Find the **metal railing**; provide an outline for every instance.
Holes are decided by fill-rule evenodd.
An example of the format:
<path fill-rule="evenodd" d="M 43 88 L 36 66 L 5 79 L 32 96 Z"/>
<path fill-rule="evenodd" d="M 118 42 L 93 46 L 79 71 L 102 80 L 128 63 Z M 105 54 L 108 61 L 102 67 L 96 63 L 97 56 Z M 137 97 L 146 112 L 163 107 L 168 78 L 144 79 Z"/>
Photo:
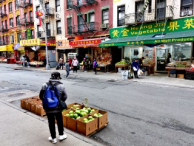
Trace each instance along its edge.
<path fill-rule="evenodd" d="M 192 16 L 193 14 L 193 10 L 192 9 L 188 10 L 180 11 L 180 16 L 183 17 L 188 16 Z"/>
<path fill-rule="evenodd" d="M 32 5 L 32 0 L 23 0 L 19 2 L 18 5 L 20 7 L 25 8 Z"/>
<path fill-rule="evenodd" d="M 47 33 L 47 37 L 55 37 L 54 32 L 55 31 L 51 31 L 49 28 L 46 32 Z M 44 38 L 45 36 L 45 32 L 44 31 L 41 31 L 37 32 L 37 37 L 40 38 Z"/>
<path fill-rule="evenodd" d="M 172 19 L 174 15 L 174 11 L 172 6 L 166 6 L 168 7 L 157 9 L 152 9 L 144 12 L 143 16 L 141 13 L 141 12 L 126 14 L 124 19 L 123 17 L 123 21 L 125 21 L 125 24 L 134 24 L 144 22 L 150 22 L 158 20 Z"/>
<path fill-rule="evenodd" d="M 0 12 L 0 16 L 2 17 L 7 16 L 6 12 Z"/>
<path fill-rule="evenodd" d="M 68 0 L 67 5 L 68 8 L 82 7 L 88 5 L 90 5 L 96 3 L 98 2 L 95 0 Z"/>
<path fill-rule="evenodd" d="M 7 26 L 2 25 L 0 28 L 0 31 L 4 32 L 7 31 L 8 31 L 8 30 Z"/>
<path fill-rule="evenodd" d="M 96 22 L 91 22 L 84 24 L 80 24 L 76 26 L 72 27 L 73 33 L 72 31 L 73 34 L 80 33 L 84 33 L 97 31 L 99 28 L 99 24 Z"/>

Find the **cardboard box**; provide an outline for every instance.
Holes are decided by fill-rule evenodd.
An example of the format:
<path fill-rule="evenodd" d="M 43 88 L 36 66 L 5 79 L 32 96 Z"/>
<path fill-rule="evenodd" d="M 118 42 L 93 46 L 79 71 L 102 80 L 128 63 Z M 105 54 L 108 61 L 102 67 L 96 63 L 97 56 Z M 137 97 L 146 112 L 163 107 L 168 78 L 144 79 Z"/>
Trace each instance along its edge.
<path fill-rule="evenodd" d="M 184 74 L 177 74 L 177 78 L 184 78 Z"/>
<path fill-rule="evenodd" d="M 69 117 L 66 117 L 67 124 L 66 122 L 66 124 L 68 129 L 69 129 L 76 132 L 77 130 L 77 120 L 73 119 Z"/>
<path fill-rule="evenodd" d="M 28 99 L 22 99 L 21 102 L 21 107 L 24 109 L 26 109 L 26 100 Z"/>
<path fill-rule="evenodd" d="M 87 136 L 88 135 L 94 132 L 98 129 L 98 119 L 96 118 L 94 118 L 94 120 L 88 123 L 84 123 L 83 120 L 84 118 L 88 118 L 90 116 L 88 115 L 86 116 L 85 116 L 77 120 L 77 132 Z"/>
<path fill-rule="evenodd" d="M 36 114 L 37 114 L 41 116 L 47 115 L 46 114 L 44 110 L 42 105 L 37 105 L 36 108 Z"/>
<path fill-rule="evenodd" d="M 99 129 L 106 125 L 107 123 L 108 125 L 108 112 L 100 110 L 97 111 L 99 112 L 95 112 L 91 114 L 92 116 L 96 113 L 101 113 L 103 116 L 97 118 L 98 120 L 98 129 Z"/>
<path fill-rule="evenodd" d="M 33 104 L 31 104 L 31 112 L 35 113 L 36 115 L 37 111 L 36 113 L 36 108 L 37 104 L 35 103 Z"/>
<path fill-rule="evenodd" d="M 63 126 L 66 127 L 67 127 L 67 118 L 66 114 L 67 114 L 72 110 L 70 109 L 62 112 L 63 120 Z"/>
<path fill-rule="evenodd" d="M 26 110 L 31 111 L 31 105 L 36 103 L 37 101 L 37 99 L 30 99 L 26 100 Z"/>
<path fill-rule="evenodd" d="M 80 108 L 80 109 L 84 106 L 78 103 L 71 103 L 73 104 L 68 104 L 67 107 L 67 109 L 71 109 L 75 110 L 76 108 Z M 72 107 L 75 105 L 79 105 L 76 107 Z"/>

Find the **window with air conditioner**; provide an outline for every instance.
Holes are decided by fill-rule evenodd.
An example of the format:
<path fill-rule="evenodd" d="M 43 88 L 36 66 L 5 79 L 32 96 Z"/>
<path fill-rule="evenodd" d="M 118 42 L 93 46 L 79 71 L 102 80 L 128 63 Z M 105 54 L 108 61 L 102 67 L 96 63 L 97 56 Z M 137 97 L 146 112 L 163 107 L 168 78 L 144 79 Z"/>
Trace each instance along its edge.
<path fill-rule="evenodd" d="M 181 17 L 193 15 L 193 0 L 181 0 L 181 10 L 180 15 Z"/>

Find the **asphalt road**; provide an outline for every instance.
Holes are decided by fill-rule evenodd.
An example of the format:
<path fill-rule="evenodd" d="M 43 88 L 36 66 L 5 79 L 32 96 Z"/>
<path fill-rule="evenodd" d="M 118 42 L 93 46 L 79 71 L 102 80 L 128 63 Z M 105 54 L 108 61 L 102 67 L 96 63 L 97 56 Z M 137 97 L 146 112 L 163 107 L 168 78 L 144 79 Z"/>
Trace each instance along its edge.
<path fill-rule="evenodd" d="M 89 99 L 89 105 L 103 110 L 107 110 L 109 114 L 109 124 L 108 126 L 91 137 L 92 138 L 106 145 L 115 146 L 194 146 L 194 104 L 193 89 L 164 86 L 122 81 L 116 82 L 111 82 L 106 80 L 92 79 L 87 79 L 87 72 L 85 78 L 69 79 L 62 79 L 67 91 L 68 95 L 67 103 L 77 102 L 82 103 L 86 97 Z M 28 90 L 38 93 L 43 83 L 47 81 L 50 77 L 50 73 L 41 72 L 18 70 L 2 67 L 0 65 L 0 72 L 1 76 L 0 81 L 0 90 L 1 94 L 20 90 Z"/>

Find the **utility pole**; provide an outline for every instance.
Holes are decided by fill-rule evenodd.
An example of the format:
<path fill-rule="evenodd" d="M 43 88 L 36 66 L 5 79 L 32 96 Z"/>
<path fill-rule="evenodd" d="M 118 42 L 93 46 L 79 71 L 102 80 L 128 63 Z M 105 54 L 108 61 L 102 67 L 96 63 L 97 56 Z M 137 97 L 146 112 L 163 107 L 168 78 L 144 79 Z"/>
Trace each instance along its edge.
<path fill-rule="evenodd" d="M 43 28 L 45 32 L 45 41 L 46 55 L 46 70 L 50 70 L 49 62 L 48 59 L 49 59 L 48 56 L 48 52 L 47 39 L 47 34 L 46 25 L 46 21 L 45 17 L 46 15 L 46 11 L 44 5 L 44 0 L 39 0 L 41 6 L 44 12 L 44 22 L 43 26 L 44 24 Z"/>

